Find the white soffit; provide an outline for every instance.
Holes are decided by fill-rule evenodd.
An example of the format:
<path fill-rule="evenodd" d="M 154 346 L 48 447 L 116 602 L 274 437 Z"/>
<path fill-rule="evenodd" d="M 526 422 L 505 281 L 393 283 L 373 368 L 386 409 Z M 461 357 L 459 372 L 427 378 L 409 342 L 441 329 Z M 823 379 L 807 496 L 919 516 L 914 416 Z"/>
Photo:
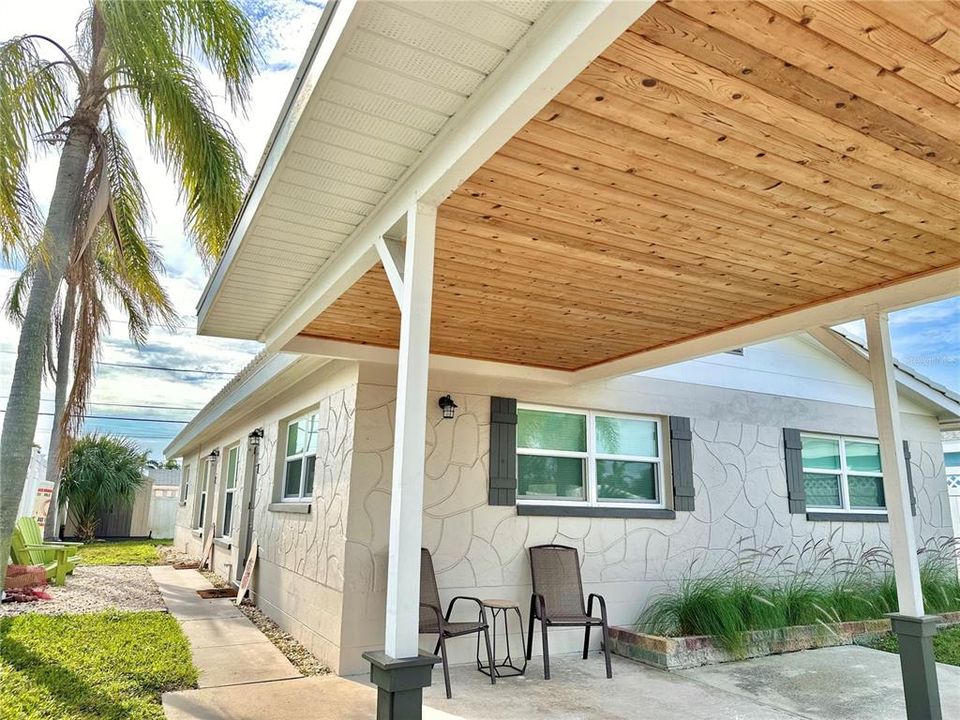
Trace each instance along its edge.
<path fill-rule="evenodd" d="M 305 79 L 279 127 L 270 145 L 225 256 L 211 278 L 199 308 L 199 333 L 206 335 L 257 339 L 410 167 L 453 114 L 457 112 L 545 10 L 549 2 L 340 2 L 320 21 L 326 25 L 311 63 L 324 63 L 311 89 L 311 67 L 301 68 Z M 298 103 L 307 103 L 300 113 Z"/>

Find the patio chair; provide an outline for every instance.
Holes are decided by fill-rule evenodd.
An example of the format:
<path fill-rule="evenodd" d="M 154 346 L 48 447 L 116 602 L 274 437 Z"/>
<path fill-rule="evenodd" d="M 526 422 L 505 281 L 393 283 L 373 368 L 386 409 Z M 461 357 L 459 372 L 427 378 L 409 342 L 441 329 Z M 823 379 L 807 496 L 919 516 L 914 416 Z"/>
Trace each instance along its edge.
<path fill-rule="evenodd" d="M 424 634 L 438 633 L 438 640 L 434 652 L 435 656 L 440 650 L 444 675 L 446 694 L 447 699 L 452 698 L 446 643 L 447 638 L 483 633 L 486 646 L 488 667 L 493 667 L 493 657 L 485 609 L 480 599 L 472 597 L 460 596 L 455 597 L 450 601 L 445 616 L 442 612 L 437 583 L 431 555 L 427 549 L 422 548 L 421 553 L 419 633 Z M 479 619 L 475 621 L 461 622 L 451 622 L 450 618 L 455 604 L 459 599 L 476 603 L 479 609 Z M 491 685 L 496 683 L 496 672 L 491 672 Z"/>
<path fill-rule="evenodd" d="M 54 585 L 61 586 L 65 584 L 66 575 L 71 574 L 80 561 L 74 550 L 83 543 L 44 542 L 36 518 L 24 516 L 17 520 L 11 540 L 11 555 L 15 563 L 23 565 L 41 566 L 45 568 L 47 580 L 52 581 Z"/>
<path fill-rule="evenodd" d="M 535 618 L 541 622 L 542 643 L 545 680 L 550 678 L 548 639 L 548 627 L 584 627 L 583 660 L 588 658 L 590 631 L 592 626 L 601 626 L 607 678 L 612 678 L 608 622 L 604 597 L 591 592 L 585 609 L 578 551 L 574 547 L 549 544 L 529 547 L 533 590 L 531 601 L 527 647 L 527 660 L 531 659 Z M 600 619 L 593 616 L 594 598 L 600 603 Z"/>

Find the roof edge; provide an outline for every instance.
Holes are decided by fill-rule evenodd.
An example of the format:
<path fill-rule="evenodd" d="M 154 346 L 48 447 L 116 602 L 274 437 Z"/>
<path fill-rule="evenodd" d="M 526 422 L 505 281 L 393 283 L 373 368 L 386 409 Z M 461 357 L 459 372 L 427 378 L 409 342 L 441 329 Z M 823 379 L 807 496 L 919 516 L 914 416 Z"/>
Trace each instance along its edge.
<path fill-rule="evenodd" d="M 227 246 L 210 276 L 197 304 L 198 334 L 202 334 L 203 325 L 227 272 L 235 257 L 250 222 L 246 213 L 257 205 L 253 201 L 255 195 L 261 195 L 272 178 L 279 154 L 282 154 L 302 113 L 306 106 L 320 72 L 313 67 L 324 39 L 328 38 L 328 31 L 334 27 L 332 21 L 335 16 L 340 17 L 338 11 L 349 17 L 355 6 L 355 2 L 343 0 L 329 0 L 324 9 L 302 59 L 299 67 L 267 141 L 231 230 Z M 335 43 L 346 26 L 345 20 L 333 39 Z M 286 138 L 279 137 L 286 128 Z M 325 66 L 330 54 L 321 63 Z M 276 152 L 273 162 L 268 162 Z M 312 76 L 313 83 L 307 83 Z"/>

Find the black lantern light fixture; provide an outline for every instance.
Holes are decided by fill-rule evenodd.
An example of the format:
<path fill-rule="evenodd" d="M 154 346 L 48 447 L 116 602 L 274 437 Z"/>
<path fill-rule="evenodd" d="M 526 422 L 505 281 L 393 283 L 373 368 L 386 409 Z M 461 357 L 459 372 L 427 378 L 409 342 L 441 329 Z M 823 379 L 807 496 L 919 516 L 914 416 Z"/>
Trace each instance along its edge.
<path fill-rule="evenodd" d="M 445 419 L 450 419 L 454 418 L 456 408 L 458 407 L 451 396 L 448 394 L 439 398 L 438 404 L 442 411 L 442 417 Z"/>
<path fill-rule="evenodd" d="M 221 452 L 217 449 L 215 449 L 211 451 L 207 457 L 208 460 L 212 461 L 219 457 Z"/>
<path fill-rule="evenodd" d="M 264 435 L 264 429 L 261 427 L 254 429 L 248 436 L 249 445 L 255 449 L 258 448 Z"/>

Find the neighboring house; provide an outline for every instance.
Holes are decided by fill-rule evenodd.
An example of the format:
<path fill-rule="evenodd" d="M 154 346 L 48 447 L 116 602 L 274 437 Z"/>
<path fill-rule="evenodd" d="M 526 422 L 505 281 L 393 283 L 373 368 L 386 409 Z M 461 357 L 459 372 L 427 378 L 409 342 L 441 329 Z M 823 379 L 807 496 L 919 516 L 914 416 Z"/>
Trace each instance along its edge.
<path fill-rule="evenodd" d="M 46 467 L 46 457 L 42 453 L 39 447 L 32 447 L 30 462 L 18 512 L 18 517 L 25 516 L 32 516 L 36 518 L 42 527 L 45 522 L 47 512 L 52 494 L 52 484 L 45 481 Z"/>
<path fill-rule="evenodd" d="M 952 429 L 944 431 L 943 436 L 946 482 L 951 504 L 951 512 L 953 520 L 955 536 L 960 537 L 960 430 Z M 960 557 L 957 562 L 960 563 Z"/>
<path fill-rule="evenodd" d="M 436 370 L 430 376 L 422 542 L 433 554 L 442 594 L 513 598 L 526 613 L 531 589 L 526 547 L 555 541 L 579 547 L 587 589 L 605 595 L 613 623 L 631 623 L 651 596 L 676 578 L 736 559 L 741 548 L 801 547 L 811 539 L 832 541 L 838 554 L 856 556 L 864 549 L 888 543 L 870 382 L 809 336 L 801 335 L 613 380 L 573 387 L 508 377 Z M 264 353 L 230 382 L 169 445 L 167 455 L 184 459 L 175 544 L 180 549 L 199 556 L 204 533 L 216 528 L 212 565 L 221 576 L 236 581 L 253 534 L 259 546 L 256 604 L 342 675 L 365 670 L 361 652 L 380 646 L 383 640 L 396 368 L 388 364 Z M 897 372 L 920 544 L 940 541 L 952 533 L 939 424 L 960 419 L 958 400 L 902 367 Z M 501 496 L 490 453 L 500 462 L 519 464 L 517 498 Z M 784 442 L 799 435 L 804 476 L 787 478 Z M 466 662 L 476 653 L 472 639 L 451 643 L 452 658 Z M 557 649 L 574 650 L 582 637 L 575 631 L 557 636 Z M 438 399 L 449 393 L 457 405 L 453 419 L 442 419 Z"/>

